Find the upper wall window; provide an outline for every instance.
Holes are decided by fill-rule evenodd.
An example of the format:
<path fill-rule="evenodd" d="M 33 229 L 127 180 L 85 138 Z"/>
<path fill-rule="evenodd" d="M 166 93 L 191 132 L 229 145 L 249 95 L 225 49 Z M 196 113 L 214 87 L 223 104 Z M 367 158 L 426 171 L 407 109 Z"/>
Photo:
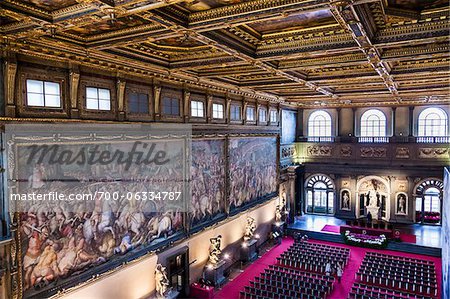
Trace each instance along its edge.
<path fill-rule="evenodd" d="M 249 121 L 255 121 L 255 108 L 253 107 L 247 107 L 246 114 L 246 120 Z"/>
<path fill-rule="evenodd" d="M 418 119 L 418 136 L 424 136 L 428 137 L 437 136 L 447 136 L 448 120 L 448 116 L 445 111 L 439 108 L 427 108 L 420 113 Z"/>
<path fill-rule="evenodd" d="M 59 83 L 29 79 L 26 81 L 27 89 L 27 106 L 42 107 L 57 108 L 61 108 L 61 100 L 60 87 Z"/>
<path fill-rule="evenodd" d="M 361 134 L 360 132 L 361 137 L 387 137 L 386 130 L 386 117 L 384 113 L 379 110 L 374 109 L 370 109 L 363 113 L 361 117 Z"/>
<path fill-rule="evenodd" d="M 260 108 L 259 113 L 259 122 L 266 122 L 267 120 L 267 110 L 263 108 Z"/>
<path fill-rule="evenodd" d="M 175 98 L 164 97 L 162 101 L 162 111 L 164 115 L 179 116 L 180 114 L 179 100 Z"/>
<path fill-rule="evenodd" d="M 230 112 L 230 116 L 231 120 L 236 121 L 241 120 L 241 106 L 239 105 L 231 105 Z"/>
<path fill-rule="evenodd" d="M 270 122 L 272 123 L 276 123 L 278 121 L 277 118 L 277 111 L 275 110 L 270 110 Z"/>
<path fill-rule="evenodd" d="M 148 114 L 149 112 L 149 101 L 148 94 L 136 92 L 131 92 L 128 94 L 128 98 L 129 112 L 131 113 Z"/>
<path fill-rule="evenodd" d="M 105 89 L 93 87 L 86 87 L 86 107 L 87 109 L 98 110 L 111 110 L 111 98 L 110 91 L 109 89 Z"/>
<path fill-rule="evenodd" d="M 310 114 L 308 121 L 308 136 L 311 137 L 328 137 L 332 136 L 331 116 L 328 112 L 321 110 L 314 112 Z"/>
<path fill-rule="evenodd" d="M 224 117 L 224 105 L 215 103 L 213 103 L 212 111 L 214 120 L 215 119 L 223 119 Z"/>
<path fill-rule="evenodd" d="M 204 103 L 201 101 L 191 101 L 191 116 L 194 117 L 204 117 Z"/>

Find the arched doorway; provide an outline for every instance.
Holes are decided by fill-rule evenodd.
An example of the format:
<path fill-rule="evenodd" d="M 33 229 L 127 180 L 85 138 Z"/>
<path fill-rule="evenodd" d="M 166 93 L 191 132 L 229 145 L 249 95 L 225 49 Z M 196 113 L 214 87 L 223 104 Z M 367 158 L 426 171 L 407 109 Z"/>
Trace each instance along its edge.
<path fill-rule="evenodd" d="M 306 182 L 306 213 L 317 214 L 333 215 L 335 211 L 334 198 L 334 192 L 335 188 L 332 179 L 325 175 L 320 174 L 316 174 L 308 178 Z"/>
<path fill-rule="evenodd" d="M 443 188 L 443 182 L 438 179 L 430 178 L 424 180 L 417 185 L 415 189 L 415 207 L 416 211 L 415 216 L 415 220 L 417 223 L 428 224 L 434 224 L 440 225 L 442 220 L 442 210 Z"/>

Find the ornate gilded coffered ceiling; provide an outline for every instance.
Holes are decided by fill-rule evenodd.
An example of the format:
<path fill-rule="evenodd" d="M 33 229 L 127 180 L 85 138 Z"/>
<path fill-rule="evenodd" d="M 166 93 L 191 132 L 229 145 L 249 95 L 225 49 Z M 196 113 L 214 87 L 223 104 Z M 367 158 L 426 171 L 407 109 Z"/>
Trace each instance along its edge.
<path fill-rule="evenodd" d="M 5 0 L 0 3 L 0 31 L 3 56 L 8 59 L 17 54 L 103 68 L 114 72 L 186 82 L 305 107 L 316 106 L 346 106 L 423 104 L 428 103 L 450 103 L 449 72 L 449 47 L 450 11 L 447 0 L 187 0 Z"/>

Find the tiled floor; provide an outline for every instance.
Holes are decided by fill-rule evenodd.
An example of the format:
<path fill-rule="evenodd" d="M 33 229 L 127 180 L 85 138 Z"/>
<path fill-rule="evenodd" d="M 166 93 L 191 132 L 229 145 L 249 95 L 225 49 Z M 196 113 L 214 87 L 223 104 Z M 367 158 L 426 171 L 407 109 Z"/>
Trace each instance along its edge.
<path fill-rule="evenodd" d="M 434 226 L 426 225 L 415 224 L 411 225 L 399 225 L 395 227 L 400 229 L 406 233 L 416 235 L 416 244 L 429 247 L 434 247 L 441 248 L 441 234 L 442 226 Z M 345 225 L 345 221 L 331 216 L 327 216 L 306 214 L 300 217 L 297 217 L 294 223 L 289 227 L 305 230 L 320 232 L 325 225 L 337 225 L 335 226 Z"/>

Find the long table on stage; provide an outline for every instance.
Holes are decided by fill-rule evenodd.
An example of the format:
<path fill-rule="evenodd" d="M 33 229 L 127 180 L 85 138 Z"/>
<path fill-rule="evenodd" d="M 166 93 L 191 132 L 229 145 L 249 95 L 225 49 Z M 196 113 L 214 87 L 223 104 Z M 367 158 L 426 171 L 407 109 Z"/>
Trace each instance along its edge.
<path fill-rule="evenodd" d="M 363 234 L 365 234 L 375 236 L 379 236 L 383 234 L 388 238 L 388 239 L 393 238 L 393 231 L 391 230 L 383 229 L 379 229 L 363 227 L 362 227 L 343 225 L 344 226 L 340 226 L 340 232 L 341 234 L 347 232 L 345 231 L 350 231 L 350 233 Z"/>

